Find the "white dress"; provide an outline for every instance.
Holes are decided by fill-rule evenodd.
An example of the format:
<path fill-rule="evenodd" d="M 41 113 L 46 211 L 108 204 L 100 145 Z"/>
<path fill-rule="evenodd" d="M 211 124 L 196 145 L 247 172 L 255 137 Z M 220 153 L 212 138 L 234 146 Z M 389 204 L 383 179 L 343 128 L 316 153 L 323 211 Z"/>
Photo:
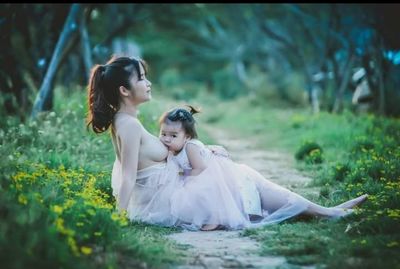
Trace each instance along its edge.
<path fill-rule="evenodd" d="M 127 210 L 130 219 L 165 226 L 178 226 L 193 230 L 197 230 L 205 224 L 213 224 L 222 225 L 229 229 L 254 228 L 280 222 L 306 211 L 312 203 L 303 197 L 268 180 L 247 165 L 234 163 L 231 159 L 214 154 L 199 141 L 193 139 L 188 141 L 183 150 L 176 156 L 169 154 L 166 163 L 161 163 L 138 171 L 136 182 Z M 208 167 L 198 175 L 183 177 L 179 175 L 180 170 L 191 169 L 186 152 L 186 146 L 189 142 L 201 148 L 201 156 Z M 117 197 L 121 184 L 121 164 L 117 155 L 112 172 L 112 183 L 113 195 Z M 328 212 L 332 211 L 332 216 L 339 217 L 349 214 L 341 209 L 329 208 Z M 258 220 L 250 219 L 250 215 L 256 216 Z"/>
<path fill-rule="evenodd" d="M 185 145 L 181 152 L 175 156 L 171 155 L 170 160 L 176 162 L 182 171 L 192 169 L 187 156 L 186 147 L 189 144 L 193 144 L 200 148 L 200 153 L 207 166 L 207 168 L 197 176 L 190 176 L 183 178 L 181 186 L 174 194 L 171 198 L 171 210 L 172 214 L 189 228 L 193 229 L 197 229 L 206 224 L 218 224 L 223 225 L 230 229 L 239 229 L 249 226 L 249 215 L 262 216 L 261 202 L 259 193 L 257 190 L 256 185 L 241 168 L 241 165 L 234 163 L 231 159 L 213 154 L 201 141 L 194 139 L 190 139 Z"/>
<path fill-rule="evenodd" d="M 342 209 L 326 208 L 316 205 L 305 198 L 267 179 L 255 170 L 244 164 L 235 163 L 231 159 L 213 154 L 202 142 L 194 139 L 188 141 L 183 149 L 178 155 L 170 157 L 170 161 L 176 162 L 181 169 L 191 169 L 186 152 L 186 145 L 190 143 L 200 148 L 201 155 L 206 164 L 207 168 L 197 176 L 189 176 L 183 179 L 180 186 L 172 195 L 170 201 L 172 215 L 177 219 L 179 224 L 183 223 L 196 230 L 205 224 L 217 224 L 222 225 L 229 229 L 256 228 L 262 226 L 278 223 L 305 212 L 311 206 L 316 206 L 328 213 L 330 217 L 341 217 L 351 213 Z"/>

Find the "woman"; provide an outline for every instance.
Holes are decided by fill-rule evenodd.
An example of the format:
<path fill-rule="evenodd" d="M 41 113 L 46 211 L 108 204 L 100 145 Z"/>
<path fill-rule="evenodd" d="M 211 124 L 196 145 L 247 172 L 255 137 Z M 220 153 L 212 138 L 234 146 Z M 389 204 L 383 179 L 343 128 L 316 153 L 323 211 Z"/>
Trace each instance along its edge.
<path fill-rule="evenodd" d="M 116 198 L 117 206 L 120 211 L 127 210 L 130 219 L 170 226 L 175 224 L 175 220 L 169 214 L 168 206 L 165 195 L 173 188 L 173 183 L 179 179 L 178 168 L 171 162 L 167 163 L 168 150 L 160 141 L 145 129 L 137 117 L 138 105 L 151 100 L 151 83 L 146 77 L 146 66 L 143 61 L 125 57 L 113 58 L 105 65 L 96 65 L 92 70 L 88 88 L 89 113 L 88 118 L 88 125 L 91 125 L 94 132 L 101 133 L 111 127 L 111 135 L 116 157 L 112 173 L 112 184 L 113 194 Z M 169 185 L 165 184 L 168 180 Z"/>
<path fill-rule="evenodd" d="M 181 185 L 178 165 L 173 161 L 168 161 L 168 150 L 159 139 L 148 132 L 137 118 L 138 105 L 151 100 L 151 83 L 146 77 L 146 66 L 144 61 L 125 57 L 113 58 L 105 65 L 96 65 L 92 70 L 88 88 L 89 113 L 88 118 L 88 126 L 91 125 L 94 132 L 101 133 L 111 128 L 111 134 L 116 156 L 112 173 L 112 186 L 119 210 L 127 210 L 129 219 L 167 226 L 187 224 L 182 222 L 171 214 L 170 198 Z M 254 170 L 249 168 L 247 172 L 260 194 L 262 208 L 268 210 L 267 214 L 269 218 L 258 223 L 265 224 L 278 222 L 301 213 L 312 215 L 338 216 L 330 213 L 336 210 L 330 210 L 312 203 L 304 198 L 298 199 L 300 196 L 267 180 Z M 362 196 L 345 203 L 337 207 L 349 208 L 353 207 L 365 200 L 366 196 Z"/>

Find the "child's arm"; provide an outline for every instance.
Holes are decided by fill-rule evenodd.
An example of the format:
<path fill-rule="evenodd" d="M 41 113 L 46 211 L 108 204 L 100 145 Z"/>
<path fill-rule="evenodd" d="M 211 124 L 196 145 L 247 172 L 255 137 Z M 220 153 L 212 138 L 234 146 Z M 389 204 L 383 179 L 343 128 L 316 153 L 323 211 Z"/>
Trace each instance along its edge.
<path fill-rule="evenodd" d="M 186 147 L 186 150 L 189 162 L 192 167 L 192 169 L 190 173 L 190 176 L 194 176 L 199 175 L 202 171 L 206 169 L 206 165 L 201 156 L 200 152 L 200 148 L 194 144 L 188 143 Z"/>
<path fill-rule="evenodd" d="M 230 158 L 229 152 L 227 151 L 225 147 L 218 145 L 207 145 L 206 147 L 211 150 L 214 155 L 222 156 L 223 157 Z"/>

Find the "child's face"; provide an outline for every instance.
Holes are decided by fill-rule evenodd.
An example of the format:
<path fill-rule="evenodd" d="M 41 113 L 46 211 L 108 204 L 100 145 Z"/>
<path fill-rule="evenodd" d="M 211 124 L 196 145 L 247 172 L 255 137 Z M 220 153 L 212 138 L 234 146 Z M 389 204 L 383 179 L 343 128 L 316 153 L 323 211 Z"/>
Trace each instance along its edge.
<path fill-rule="evenodd" d="M 181 122 L 171 122 L 167 124 L 166 123 L 162 123 L 160 127 L 160 133 L 159 137 L 162 143 L 168 147 L 169 151 L 173 152 L 175 154 L 179 153 L 183 148 L 186 142 L 189 138 L 186 134 L 182 127 L 182 126 Z"/>

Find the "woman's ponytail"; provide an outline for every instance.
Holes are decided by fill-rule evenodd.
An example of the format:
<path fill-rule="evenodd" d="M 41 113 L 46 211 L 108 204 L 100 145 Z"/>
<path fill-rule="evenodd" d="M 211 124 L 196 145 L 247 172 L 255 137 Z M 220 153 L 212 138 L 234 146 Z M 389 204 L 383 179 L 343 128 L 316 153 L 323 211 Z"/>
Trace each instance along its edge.
<path fill-rule="evenodd" d="M 96 65 L 92 70 L 89 82 L 88 91 L 88 105 L 89 109 L 88 122 L 87 126 L 91 125 L 94 132 L 99 133 L 105 132 L 111 124 L 114 116 L 116 112 L 116 107 L 110 104 L 106 97 L 105 92 L 105 86 L 104 79 L 106 71 L 106 66 L 102 65 Z"/>

